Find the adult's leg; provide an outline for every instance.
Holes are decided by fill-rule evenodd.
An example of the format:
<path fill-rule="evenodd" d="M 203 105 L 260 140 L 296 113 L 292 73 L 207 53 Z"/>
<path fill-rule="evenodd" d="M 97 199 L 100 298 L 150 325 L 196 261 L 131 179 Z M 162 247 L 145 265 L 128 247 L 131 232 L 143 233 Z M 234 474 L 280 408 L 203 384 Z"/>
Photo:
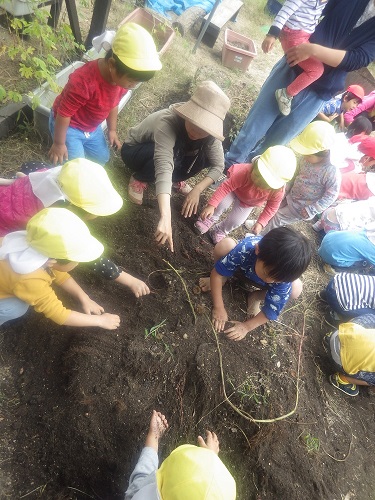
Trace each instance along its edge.
<path fill-rule="evenodd" d="M 96 130 L 90 133 L 88 137 L 85 137 L 83 144 L 85 155 L 86 158 L 103 166 L 109 161 L 110 155 L 108 144 L 104 135 L 101 125 L 99 125 Z"/>
<path fill-rule="evenodd" d="M 29 307 L 27 303 L 21 300 L 16 297 L 11 297 L 9 298 L 5 298 L 0 300 L 0 325 L 2 325 L 6 322 L 20 317 L 24 315 L 27 311 Z"/>
<path fill-rule="evenodd" d="M 239 198 L 235 197 L 233 205 L 231 209 L 225 218 L 219 223 L 214 227 L 218 230 L 223 232 L 227 234 L 242 225 L 248 217 L 253 209 L 253 207 L 241 207 Z"/>
<path fill-rule="evenodd" d="M 123 161 L 132 172 L 134 178 L 139 181 L 148 183 L 151 182 L 155 182 L 154 150 L 154 142 L 149 142 L 133 146 L 124 143 L 121 150 L 121 156 Z"/>
<path fill-rule="evenodd" d="M 281 115 L 275 96 L 275 91 L 280 88 L 286 88 L 296 77 L 295 71 L 289 67 L 284 56 L 274 67 L 265 82 L 240 131 L 225 157 L 227 167 L 235 163 L 245 163 L 256 155 L 260 154 L 273 145 L 283 145 L 287 143 L 303 130 L 319 112 L 324 101 L 312 90 L 306 89 L 300 92 L 293 100 L 291 113 L 287 116 Z"/>

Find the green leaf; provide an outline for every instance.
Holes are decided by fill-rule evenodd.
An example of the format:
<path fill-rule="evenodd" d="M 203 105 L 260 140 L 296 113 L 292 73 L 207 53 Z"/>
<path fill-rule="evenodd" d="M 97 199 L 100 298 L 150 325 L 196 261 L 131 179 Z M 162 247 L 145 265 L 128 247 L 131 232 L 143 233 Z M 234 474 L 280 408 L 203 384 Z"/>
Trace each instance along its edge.
<path fill-rule="evenodd" d="M 32 68 L 22 63 L 20 63 L 20 67 L 19 71 L 21 75 L 21 76 L 27 79 L 31 78 L 33 76 L 34 72 Z"/>

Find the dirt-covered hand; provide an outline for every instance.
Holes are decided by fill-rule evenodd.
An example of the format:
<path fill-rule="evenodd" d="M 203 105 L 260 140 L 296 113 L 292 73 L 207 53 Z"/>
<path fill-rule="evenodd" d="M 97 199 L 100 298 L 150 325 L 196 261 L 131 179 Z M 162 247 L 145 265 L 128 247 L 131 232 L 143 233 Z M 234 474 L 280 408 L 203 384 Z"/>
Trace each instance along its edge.
<path fill-rule="evenodd" d="M 118 315 L 107 313 L 105 313 L 100 316 L 99 321 L 99 326 L 104 329 L 113 330 L 117 329 L 119 327 L 120 323 L 120 318 Z"/>
<path fill-rule="evenodd" d="M 224 332 L 228 337 L 229 339 L 237 341 L 242 340 L 247 335 L 248 331 L 247 327 L 242 322 L 234 321 L 233 320 L 233 325 Z"/>
<path fill-rule="evenodd" d="M 182 214 L 185 218 L 193 216 L 192 215 L 197 213 L 200 197 L 200 192 L 197 188 L 193 188 L 191 192 L 186 195 L 182 208 L 181 214 Z"/>
<path fill-rule="evenodd" d="M 218 454 L 220 450 L 219 447 L 219 441 L 217 435 L 213 432 L 212 432 L 208 430 L 206 432 L 206 441 L 202 436 L 198 436 L 198 443 L 200 447 L 204 448 L 209 449 L 215 453 L 216 454 Z"/>
<path fill-rule="evenodd" d="M 81 304 L 83 312 L 86 314 L 100 315 L 104 312 L 104 308 L 98 304 L 89 297 L 86 297 L 81 300 Z"/>
<path fill-rule="evenodd" d="M 168 242 L 171 251 L 173 252 L 174 251 L 172 234 L 172 227 L 170 218 L 168 218 L 162 217 L 159 221 L 155 234 L 155 238 L 158 245 L 162 245 Z"/>
<path fill-rule="evenodd" d="M 214 307 L 212 311 L 212 322 L 215 329 L 215 330 L 219 331 L 223 331 L 225 326 L 226 321 L 228 320 L 228 316 L 226 311 L 225 308 L 216 308 Z"/>
<path fill-rule="evenodd" d="M 61 145 L 56 145 L 54 142 L 49 151 L 48 156 L 53 165 L 62 164 L 63 164 L 65 160 L 68 160 L 68 152 L 67 148 L 65 144 Z"/>

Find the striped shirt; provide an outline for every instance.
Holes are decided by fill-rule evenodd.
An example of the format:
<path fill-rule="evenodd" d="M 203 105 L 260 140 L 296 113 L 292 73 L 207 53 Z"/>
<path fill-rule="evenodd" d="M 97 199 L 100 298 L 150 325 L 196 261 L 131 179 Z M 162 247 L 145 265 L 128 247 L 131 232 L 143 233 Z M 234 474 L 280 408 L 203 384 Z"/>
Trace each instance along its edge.
<path fill-rule="evenodd" d="M 301 30 L 307 33 L 313 33 L 317 24 L 318 24 L 323 9 L 327 3 L 328 0 L 286 0 L 283 6 L 275 18 L 269 31 L 269 34 L 278 38 L 281 29 L 285 26 L 293 30 Z"/>
<path fill-rule="evenodd" d="M 334 276 L 334 286 L 338 301 L 341 307 L 346 311 L 350 310 L 367 309 L 365 308 L 375 309 L 375 276 L 367 275 L 361 275 L 353 273 L 339 273 Z"/>

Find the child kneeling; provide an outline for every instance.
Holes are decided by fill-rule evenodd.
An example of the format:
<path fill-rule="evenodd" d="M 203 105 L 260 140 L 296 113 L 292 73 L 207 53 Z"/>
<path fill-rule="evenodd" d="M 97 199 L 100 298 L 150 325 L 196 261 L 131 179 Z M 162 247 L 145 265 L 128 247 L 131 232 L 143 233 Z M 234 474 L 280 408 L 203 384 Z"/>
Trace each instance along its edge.
<path fill-rule="evenodd" d="M 231 340 L 243 340 L 247 333 L 271 320 L 276 320 L 289 298 L 296 298 L 302 293 L 302 282 L 298 279 L 307 268 L 311 260 L 312 248 L 308 239 L 302 234 L 286 227 L 281 227 L 272 230 L 265 237 L 251 236 L 246 238 L 237 244 L 232 238 L 225 238 L 214 247 L 215 266 L 211 273 L 210 278 L 201 278 L 199 283 L 203 292 L 211 290 L 213 303 L 212 320 L 214 328 L 227 334 Z M 248 318 L 245 322 L 231 321 L 234 326 L 224 330 L 228 317 L 224 304 L 222 293 L 222 288 L 228 278 L 234 275 L 237 270 L 242 271 L 247 279 L 263 290 L 249 293 L 248 302 Z M 265 304 L 260 309 L 260 303 L 263 299 Z"/>
<path fill-rule="evenodd" d="M 57 208 L 46 208 L 30 219 L 25 230 L 13 232 L 4 237 L 0 249 L 0 325 L 24 315 L 30 305 L 57 324 L 77 327 L 94 326 L 112 330 L 119 326 L 120 320 L 117 315 L 104 313 L 104 309 L 89 297 L 68 273 L 80 262 L 87 262 L 97 259 L 102 253 L 104 249 L 103 245 L 91 235 L 86 225 L 75 215 L 67 209 Z M 52 287 L 53 282 L 80 302 L 83 314 L 66 308 L 57 297 Z"/>

